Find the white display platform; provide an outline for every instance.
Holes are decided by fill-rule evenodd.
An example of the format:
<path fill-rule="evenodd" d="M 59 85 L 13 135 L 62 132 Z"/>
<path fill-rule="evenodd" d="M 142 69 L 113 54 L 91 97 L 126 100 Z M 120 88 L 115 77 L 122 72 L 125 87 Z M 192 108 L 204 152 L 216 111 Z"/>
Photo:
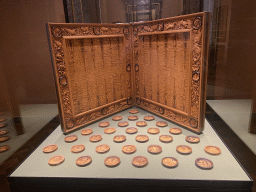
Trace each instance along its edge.
<path fill-rule="evenodd" d="M 9 175 L 10 182 L 18 181 L 18 179 L 35 178 L 48 178 L 89 179 L 93 178 L 110 179 L 141 179 L 156 180 L 179 181 L 208 181 L 239 182 L 252 183 L 251 179 L 247 174 L 212 128 L 206 120 L 204 132 L 200 135 L 200 142 L 197 144 L 192 144 L 185 141 L 186 135 L 197 135 L 181 127 L 183 133 L 179 135 L 172 135 L 173 139 L 172 143 L 163 143 L 159 141 L 159 136 L 163 134 L 171 135 L 169 132 L 169 128 L 178 126 L 168 121 L 168 126 L 164 128 L 159 128 L 161 133 L 154 135 L 147 134 L 147 129 L 151 127 L 156 127 L 156 121 L 164 119 L 154 115 L 156 120 L 146 122 L 149 124 L 145 127 L 138 127 L 138 133 L 131 135 L 126 133 L 125 129 L 117 126 L 118 121 L 112 121 L 113 115 L 103 120 L 111 122 L 109 127 L 115 127 L 117 131 L 113 134 L 104 134 L 104 128 L 99 127 L 97 122 L 86 127 L 92 128 L 95 134 L 101 134 L 104 138 L 99 142 L 93 143 L 88 140 L 90 136 L 85 136 L 81 135 L 81 129 L 71 134 L 78 135 L 78 140 L 72 143 L 66 143 L 64 140 L 65 136 L 62 132 L 60 126 L 19 166 L 13 173 Z M 198 168 L 195 164 L 195 158 L 208 158 L 214 163 L 214 167 L 210 170 L 203 170 Z M 162 158 L 168 156 L 178 158 L 179 164 L 177 167 L 172 169 L 164 167 L 161 163 Z M 131 162 L 133 157 L 141 155 L 147 157 L 149 162 L 147 166 L 142 168 L 134 167 Z M 112 168 L 105 166 L 104 159 L 112 155 L 120 156 L 121 162 L 117 167 Z M 75 162 L 77 158 L 84 155 L 88 155 L 92 157 L 92 162 L 89 166 L 81 167 L 77 166 Z M 65 160 L 61 165 L 55 166 L 49 166 L 48 161 L 53 155 L 65 155 Z M 213 145 L 218 146 L 221 150 L 221 154 L 216 156 L 205 153 L 204 148 L 207 145 Z M 189 145 L 192 149 L 192 153 L 188 155 L 183 155 L 176 152 L 177 145 Z M 162 146 L 162 153 L 154 155 L 147 152 L 147 147 L 152 144 L 156 144 Z M 128 144 L 136 145 L 137 151 L 133 154 L 127 155 L 122 152 L 122 147 Z M 104 154 L 96 154 L 95 147 L 101 144 L 108 144 L 110 147 L 110 151 Z M 50 144 L 58 144 L 58 150 L 49 154 L 42 153 L 43 148 Z M 71 147 L 77 144 L 85 144 L 85 149 L 82 153 L 75 154 L 70 151 Z M 123 116 L 123 120 L 130 122 L 128 127 L 136 127 L 136 121 L 130 121 L 126 118 L 130 115 L 128 109 L 117 114 Z M 135 137 L 140 134 L 145 134 L 149 136 L 149 141 L 145 143 L 140 143 L 135 141 Z M 126 141 L 122 143 L 117 143 L 113 142 L 113 136 L 122 134 L 126 136 Z M 139 108 L 138 120 L 142 120 L 145 115 L 151 114 Z"/>

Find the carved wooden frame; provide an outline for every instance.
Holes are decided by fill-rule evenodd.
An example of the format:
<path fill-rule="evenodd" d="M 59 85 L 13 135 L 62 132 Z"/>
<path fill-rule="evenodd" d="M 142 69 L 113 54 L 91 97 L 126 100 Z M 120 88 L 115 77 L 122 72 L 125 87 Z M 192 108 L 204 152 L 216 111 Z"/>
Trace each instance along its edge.
<path fill-rule="evenodd" d="M 61 116 L 61 126 L 64 133 L 68 133 L 85 125 L 112 114 L 135 105 L 179 124 L 197 133 L 202 133 L 204 126 L 205 98 L 208 51 L 209 13 L 200 13 L 170 18 L 147 22 L 131 24 L 59 24 L 49 23 L 48 26 L 53 62 L 55 73 L 55 79 L 57 91 L 60 116 Z M 66 61 L 65 40 L 75 38 L 76 39 L 85 38 L 107 38 L 110 37 L 123 37 L 125 40 L 125 59 L 124 66 L 131 76 L 130 81 L 126 86 L 129 93 L 128 97 L 85 111 L 81 115 L 75 116 L 73 110 L 67 63 Z M 190 90 L 190 113 L 185 113 L 166 105 L 141 97 L 139 83 L 140 79 L 139 74 L 140 63 L 138 61 L 138 54 L 139 37 L 146 35 L 162 34 L 169 33 L 177 33 L 189 32 L 193 48 L 191 51 Z"/>

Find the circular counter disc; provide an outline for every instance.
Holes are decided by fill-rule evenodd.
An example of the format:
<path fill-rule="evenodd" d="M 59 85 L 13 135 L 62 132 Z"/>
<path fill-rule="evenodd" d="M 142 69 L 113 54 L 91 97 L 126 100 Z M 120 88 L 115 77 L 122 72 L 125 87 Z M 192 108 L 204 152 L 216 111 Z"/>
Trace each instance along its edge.
<path fill-rule="evenodd" d="M 155 154 L 161 153 L 162 149 L 162 147 L 158 145 L 151 145 L 147 147 L 147 151 L 150 153 Z"/>
<path fill-rule="evenodd" d="M 176 158 L 172 157 L 165 157 L 162 159 L 162 163 L 165 167 L 172 168 L 179 166 L 178 165 L 178 160 Z"/>
<path fill-rule="evenodd" d="M 207 147 L 206 145 L 204 149 L 206 153 L 213 155 L 219 155 L 221 153 L 221 149 L 220 148 L 216 146 L 208 145 Z"/>
<path fill-rule="evenodd" d="M 196 166 L 202 169 L 212 169 L 213 167 L 213 162 L 211 160 L 204 158 L 197 158 L 195 161 Z"/>
<path fill-rule="evenodd" d="M 0 118 L 0 122 L 4 122 L 8 119 L 5 118 Z"/>
<path fill-rule="evenodd" d="M 99 153 L 105 153 L 109 151 L 110 150 L 110 146 L 105 144 L 101 144 L 103 145 L 98 145 L 95 149 L 96 152 Z"/>
<path fill-rule="evenodd" d="M 122 151 L 126 154 L 131 154 L 135 152 L 136 151 L 136 147 L 133 145 L 126 145 L 122 147 Z"/>
<path fill-rule="evenodd" d="M 192 153 L 192 148 L 190 146 L 184 145 L 179 145 L 176 147 L 176 151 L 179 153 L 184 154 L 188 154 Z"/>
<path fill-rule="evenodd" d="M 118 143 L 124 142 L 126 139 L 127 138 L 123 135 L 116 135 L 115 137 L 114 135 L 113 141 L 117 142 Z"/>
<path fill-rule="evenodd" d="M 177 135 L 182 133 L 182 130 L 179 128 L 170 128 L 169 131 L 172 135 L 173 134 Z"/>
<path fill-rule="evenodd" d="M 163 127 L 165 127 L 169 124 L 167 122 L 163 121 L 157 121 L 156 124 L 156 126 Z"/>
<path fill-rule="evenodd" d="M 142 156 L 135 156 L 132 160 L 132 164 L 137 167 L 143 167 L 147 165 L 148 163 L 148 159 L 146 157 Z"/>
<path fill-rule="evenodd" d="M 7 134 L 8 133 L 10 132 L 7 130 L 3 130 L 1 131 L 0 132 L 0 136 L 3 135 Z"/>
<path fill-rule="evenodd" d="M 118 126 L 121 127 L 125 127 L 129 125 L 130 124 L 126 121 L 120 121 L 119 123 L 118 121 Z"/>
<path fill-rule="evenodd" d="M 130 115 L 132 116 L 128 116 L 128 120 L 135 121 L 133 120 L 138 120 L 138 116 L 136 115 Z"/>
<path fill-rule="evenodd" d="M 147 142 L 149 139 L 150 138 L 146 135 L 138 135 L 135 137 L 136 141 L 141 142 Z"/>
<path fill-rule="evenodd" d="M 79 166 L 84 166 L 89 165 L 92 161 L 92 160 L 91 156 L 82 156 L 76 159 L 76 164 Z"/>
<path fill-rule="evenodd" d="M 144 120 L 149 121 L 151 121 L 155 119 L 154 116 L 150 115 L 146 116 L 144 116 Z"/>
<path fill-rule="evenodd" d="M 106 127 L 110 125 L 111 124 L 107 121 L 102 121 L 104 122 L 100 122 L 99 125 L 101 127 Z"/>
<path fill-rule="evenodd" d="M 55 144 L 51 144 L 53 145 L 49 145 L 43 148 L 43 152 L 46 153 L 50 153 L 56 151 L 58 148 L 59 147 Z"/>
<path fill-rule="evenodd" d="M 116 129 L 112 127 L 108 127 L 110 128 L 106 128 L 104 129 L 104 133 L 108 134 L 112 134 L 112 133 L 116 132 Z"/>
<path fill-rule="evenodd" d="M 106 158 L 105 158 L 104 162 L 106 166 L 113 167 L 118 165 L 119 163 L 120 165 L 120 158 L 117 156 L 110 156 Z"/>
<path fill-rule="evenodd" d="M 78 144 L 80 145 L 75 145 L 71 148 L 71 152 L 75 153 L 79 153 L 85 150 L 85 146 L 82 144 Z"/>
<path fill-rule="evenodd" d="M 90 128 L 85 128 L 87 129 L 83 129 L 81 132 L 82 135 L 89 135 L 93 133 L 93 130 Z"/>
<path fill-rule="evenodd" d="M 196 136 L 188 135 L 190 136 L 186 136 L 185 140 L 190 143 L 199 143 L 200 142 L 200 138 Z"/>
<path fill-rule="evenodd" d="M 116 115 L 118 116 L 114 116 L 112 119 L 112 120 L 117 121 L 122 120 L 122 116 Z"/>
<path fill-rule="evenodd" d="M 7 151 L 10 149 L 9 145 L 2 145 L 4 146 L 0 146 L 0 153 Z"/>
<path fill-rule="evenodd" d="M 92 142 L 97 142 L 102 140 L 102 136 L 100 135 L 94 135 L 90 136 L 89 140 Z"/>
<path fill-rule="evenodd" d="M 144 127 L 147 126 L 147 122 L 145 121 L 137 121 L 136 124 L 136 126 L 140 127 Z"/>
<path fill-rule="evenodd" d="M 4 136 L 0 137 L 0 143 L 7 141 L 10 139 L 10 136 Z"/>
<path fill-rule="evenodd" d="M 0 128 L 6 127 L 8 125 L 5 123 L 1 123 L 0 126 Z"/>
<path fill-rule="evenodd" d="M 158 134 L 160 132 L 159 128 L 149 128 L 147 131 L 148 133 L 153 134 Z"/>
<path fill-rule="evenodd" d="M 126 133 L 131 134 L 137 133 L 138 131 L 138 129 L 134 127 L 130 127 L 126 129 Z"/>
<path fill-rule="evenodd" d="M 128 113 L 135 114 L 139 112 L 140 111 L 136 109 L 132 109 L 128 111 L 130 112 Z"/>
<path fill-rule="evenodd" d="M 161 142 L 168 143 L 172 141 L 173 139 L 174 138 L 170 135 L 161 135 L 160 134 L 159 139 Z"/>
<path fill-rule="evenodd" d="M 78 139 L 77 135 L 71 135 L 69 136 L 68 136 L 64 138 L 65 142 L 71 143 L 72 142 L 76 141 Z"/>
<path fill-rule="evenodd" d="M 57 155 L 52 157 L 48 160 L 48 164 L 54 166 L 58 165 L 64 162 L 65 158 L 63 155 Z"/>

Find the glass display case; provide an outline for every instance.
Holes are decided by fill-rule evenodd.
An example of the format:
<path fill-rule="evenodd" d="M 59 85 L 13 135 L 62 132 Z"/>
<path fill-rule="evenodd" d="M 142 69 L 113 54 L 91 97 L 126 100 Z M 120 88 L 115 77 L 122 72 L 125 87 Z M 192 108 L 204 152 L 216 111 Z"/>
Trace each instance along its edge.
<path fill-rule="evenodd" d="M 29 191 L 110 190 L 139 191 L 143 190 L 194 191 L 255 191 L 256 168 L 255 77 L 256 69 L 254 63 L 255 33 L 255 3 L 251 1 L 241 2 L 229 0 L 225 1 L 177 0 L 99 0 L 95 1 L 58 0 L 21 3 L 15 1 L 1 2 L 1 12 L 3 28 L 1 32 L 0 87 L 0 160 L 1 178 L 0 183 L 4 191 Z"/>

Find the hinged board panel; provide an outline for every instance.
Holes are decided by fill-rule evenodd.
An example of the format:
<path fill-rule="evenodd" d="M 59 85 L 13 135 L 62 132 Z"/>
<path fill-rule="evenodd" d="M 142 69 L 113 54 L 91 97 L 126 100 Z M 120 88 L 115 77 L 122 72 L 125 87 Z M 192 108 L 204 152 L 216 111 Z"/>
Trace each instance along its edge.
<path fill-rule="evenodd" d="M 135 71 L 135 89 L 136 105 L 155 113 L 179 124 L 197 133 L 203 132 L 204 124 L 205 102 L 206 76 L 207 70 L 208 31 L 209 17 L 208 13 L 193 14 L 149 22 L 133 24 L 133 52 Z"/>
<path fill-rule="evenodd" d="M 58 96 L 59 109 L 61 117 L 62 132 L 67 133 L 91 122 L 129 107 L 133 105 L 132 96 L 132 74 L 131 55 L 131 36 L 129 35 L 130 25 L 92 24 L 50 24 L 48 25 L 54 63 L 55 75 Z"/>

